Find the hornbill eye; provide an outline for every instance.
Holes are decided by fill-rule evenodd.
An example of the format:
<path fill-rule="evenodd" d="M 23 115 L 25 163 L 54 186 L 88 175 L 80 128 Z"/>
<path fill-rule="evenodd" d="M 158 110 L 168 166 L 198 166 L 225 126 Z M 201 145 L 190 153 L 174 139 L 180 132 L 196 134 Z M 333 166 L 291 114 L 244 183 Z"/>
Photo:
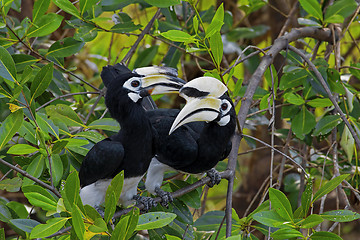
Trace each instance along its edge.
<path fill-rule="evenodd" d="M 228 106 L 228 104 L 226 103 L 222 103 L 221 106 L 221 108 L 223 111 L 227 110 Z"/>
<path fill-rule="evenodd" d="M 135 80 L 131 82 L 131 86 L 135 88 L 139 86 L 140 86 L 140 81 L 139 80 Z"/>

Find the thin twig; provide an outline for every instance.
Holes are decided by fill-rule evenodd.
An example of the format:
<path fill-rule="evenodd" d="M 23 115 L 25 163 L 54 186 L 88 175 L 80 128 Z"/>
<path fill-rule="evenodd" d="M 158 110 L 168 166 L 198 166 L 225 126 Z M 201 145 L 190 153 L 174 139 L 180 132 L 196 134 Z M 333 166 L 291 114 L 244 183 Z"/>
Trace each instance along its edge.
<path fill-rule="evenodd" d="M 127 65 L 128 65 L 136 49 L 143 38 L 144 38 L 145 34 L 149 34 L 150 30 L 154 23 L 157 18 L 159 17 L 160 13 L 160 8 L 159 8 L 153 17 L 146 26 L 130 49 L 122 60 L 121 62 L 123 63 L 127 62 L 126 66 Z"/>
<path fill-rule="evenodd" d="M 28 178 L 37 183 L 41 186 L 47 189 L 48 189 L 54 193 L 57 197 L 61 198 L 61 194 L 56 190 L 56 188 L 45 183 L 40 180 L 29 174 L 25 171 L 21 169 L 20 168 L 15 166 L 0 158 L 0 162 L 4 165 L 5 165 L 14 170 L 18 172 L 23 175 L 23 176 Z"/>
<path fill-rule="evenodd" d="M 81 92 L 65 94 L 54 98 L 44 104 L 36 109 L 35 111 L 37 112 L 38 111 L 42 108 L 59 99 L 64 98 L 71 96 L 77 95 L 94 94 L 99 94 L 102 92 L 98 91 L 100 92 Z"/>

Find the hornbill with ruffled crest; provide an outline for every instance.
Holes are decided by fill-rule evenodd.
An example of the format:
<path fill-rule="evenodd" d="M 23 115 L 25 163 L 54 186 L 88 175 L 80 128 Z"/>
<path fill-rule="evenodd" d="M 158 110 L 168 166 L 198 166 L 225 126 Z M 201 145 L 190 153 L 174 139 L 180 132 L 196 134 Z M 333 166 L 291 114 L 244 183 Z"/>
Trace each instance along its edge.
<path fill-rule="evenodd" d="M 156 149 L 156 155 L 151 162 L 147 175 L 145 184 L 146 188 L 150 193 L 158 195 L 162 198 L 162 205 L 166 206 L 168 201 L 172 201 L 171 195 L 160 188 L 163 180 L 164 171 L 175 170 L 186 173 L 197 174 L 206 172 L 211 179 L 209 186 L 211 187 L 220 182 L 221 178 L 219 174 L 214 168 L 218 162 L 226 158 L 230 152 L 231 148 L 231 138 L 234 133 L 236 125 L 236 116 L 233 104 L 231 100 L 227 95 L 227 87 L 217 79 L 210 77 L 201 77 L 193 80 L 184 85 L 179 91 L 179 95 L 184 98 L 187 102 L 182 110 L 170 109 L 158 109 L 147 112 L 153 126 L 157 130 L 159 138 Z"/>
<path fill-rule="evenodd" d="M 151 160 L 155 153 L 155 142 L 157 138 L 157 134 L 152 125 L 141 104 L 143 97 L 153 94 L 165 93 L 178 91 L 185 82 L 181 79 L 177 78 L 177 73 L 176 69 L 164 67 L 151 67 L 139 68 L 132 71 L 125 66 L 120 64 L 115 64 L 117 65 L 104 67 L 101 73 L 101 77 L 106 88 L 105 103 L 112 117 L 119 122 L 121 128 L 119 132 L 95 144 L 85 157 L 81 165 L 79 175 L 81 188 L 80 195 L 83 203 L 88 204 L 99 209 L 99 205 L 104 202 L 106 191 L 113 177 L 124 169 L 124 183 L 119 203 L 124 206 L 128 206 L 135 200 L 144 204 L 146 208 L 149 208 L 155 203 L 148 198 L 137 196 L 137 187 L 139 182 L 147 170 Z"/>

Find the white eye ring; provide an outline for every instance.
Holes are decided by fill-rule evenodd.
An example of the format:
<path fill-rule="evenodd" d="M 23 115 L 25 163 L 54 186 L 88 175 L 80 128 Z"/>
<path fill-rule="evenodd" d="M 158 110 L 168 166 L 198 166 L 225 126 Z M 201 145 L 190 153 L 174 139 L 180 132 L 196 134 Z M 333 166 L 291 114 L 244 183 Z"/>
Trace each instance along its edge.
<path fill-rule="evenodd" d="M 232 106 L 228 100 L 224 99 L 223 99 L 221 104 L 220 107 L 220 111 L 222 116 L 223 116 L 229 112 L 231 107 Z"/>
<path fill-rule="evenodd" d="M 141 85 L 141 78 L 139 77 L 133 77 L 129 79 L 123 84 L 123 87 L 130 90 L 131 91 L 138 91 L 140 89 Z"/>

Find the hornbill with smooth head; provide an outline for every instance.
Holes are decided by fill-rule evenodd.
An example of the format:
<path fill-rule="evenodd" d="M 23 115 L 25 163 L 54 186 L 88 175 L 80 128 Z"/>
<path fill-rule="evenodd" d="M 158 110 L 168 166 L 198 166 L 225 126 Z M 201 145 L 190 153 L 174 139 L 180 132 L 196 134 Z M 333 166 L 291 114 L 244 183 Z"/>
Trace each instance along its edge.
<path fill-rule="evenodd" d="M 156 149 L 156 155 L 151 162 L 149 167 L 145 184 L 146 188 L 150 193 L 158 195 L 162 198 L 162 205 L 166 206 L 172 199 L 171 195 L 160 188 L 163 180 L 164 171 L 175 170 L 187 173 L 196 174 L 207 172 L 207 174 L 211 179 L 209 186 L 211 187 L 220 182 L 221 178 L 219 174 L 214 168 L 218 162 L 226 158 L 231 150 L 231 138 L 234 133 L 236 125 L 236 115 L 233 104 L 230 98 L 226 95 L 227 87 L 217 79 L 210 77 L 201 77 L 193 80 L 184 85 L 179 91 L 179 95 L 184 98 L 187 102 L 182 110 L 172 109 L 158 109 L 147 112 L 153 126 L 157 130 L 159 138 Z"/>
<path fill-rule="evenodd" d="M 104 84 L 107 88 L 105 99 L 105 103 L 112 117 L 118 121 L 121 128 L 119 132 L 95 144 L 85 157 L 80 168 L 79 175 L 81 188 L 80 195 L 83 203 L 98 208 L 100 204 L 104 202 L 106 191 L 113 177 L 124 169 L 124 183 L 119 202 L 122 206 L 129 206 L 134 200 L 143 203 L 147 209 L 154 203 L 148 198 L 137 196 L 137 187 L 139 182 L 147 170 L 151 160 L 155 153 L 155 142 L 157 138 L 156 133 L 141 104 L 143 97 L 153 94 L 172 92 L 177 92 L 185 82 L 181 79 L 177 78 L 177 73 L 176 69 L 163 67 L 148 67 L 136 69 L 132 71 L 125 66 L 120 64 L 115 64 L 117 65 L 104 67 L 101 76 Z"/>

